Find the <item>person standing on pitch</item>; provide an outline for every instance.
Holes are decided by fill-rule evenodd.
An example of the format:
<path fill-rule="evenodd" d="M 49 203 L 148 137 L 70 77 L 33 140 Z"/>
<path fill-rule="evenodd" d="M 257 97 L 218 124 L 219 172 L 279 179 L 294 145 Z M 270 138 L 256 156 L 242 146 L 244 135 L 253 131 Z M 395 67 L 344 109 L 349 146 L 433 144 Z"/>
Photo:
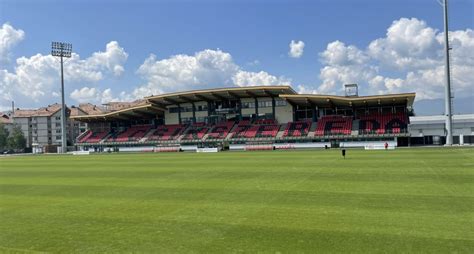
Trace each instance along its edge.
<path fill-rule="evenodd" d="M 386 141 L 384 145 L 385 150 L 389 149 L 388 148 L 388 143 Z"/>

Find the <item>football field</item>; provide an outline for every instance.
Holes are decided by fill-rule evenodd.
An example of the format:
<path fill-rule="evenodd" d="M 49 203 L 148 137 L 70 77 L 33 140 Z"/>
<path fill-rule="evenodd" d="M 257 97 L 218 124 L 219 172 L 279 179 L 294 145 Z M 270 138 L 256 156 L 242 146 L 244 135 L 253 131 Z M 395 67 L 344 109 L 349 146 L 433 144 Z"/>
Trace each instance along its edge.
<path fill-rule="evenodd" d="M 243 152 L 225 152 L 212 154 L 188 153 L 140 154 L 108 154 L 84 156 L 56 155 L 0 157 L 0 253 L 71 253 L 135 252 L 158 253 L 294 253 L 337 252 L 366 253 L 377 252 L 474 253 L 474 148 L 416 148 L 386 151 L 349 150 L 346 160 L 342 158 L 339 150 Z"/>

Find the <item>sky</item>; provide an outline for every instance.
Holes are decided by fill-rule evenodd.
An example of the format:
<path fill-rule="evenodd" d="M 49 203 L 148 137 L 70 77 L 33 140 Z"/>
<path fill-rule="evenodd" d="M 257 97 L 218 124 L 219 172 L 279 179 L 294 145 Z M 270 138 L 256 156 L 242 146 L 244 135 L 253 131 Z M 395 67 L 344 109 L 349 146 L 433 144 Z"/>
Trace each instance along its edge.
<path fill-rule="evenodd" d="M 113 101 L 129 101 L 161 93 L 218 87 L 269 85 L 290 85 L 300 93 L 343 94 L 343 84 L 357 83 L 361 95 L 409 92 L 417 92 L 417 100 L 442 99 L 444 94 L 443 16 L 442 7 L 437 0 L 316 0 L 312 1 L 284 0 L 266 1 L 262 0 L 180 1 L 85 0 L 81 1 L 0 0 L 0 110 L 9 110 L 12 99 L 19 108 L 35 108 L 60 101 L 59 59 L 50 56 L 51 41 L 61 41 L 73 43 L 73 56 L 65 61 L 65 92 L 67 105 L 89 102 L 98 104 Z M 458 98 L 474 96 L 474 0 L 449 0 L 451 54 L 454 95 Z"/>

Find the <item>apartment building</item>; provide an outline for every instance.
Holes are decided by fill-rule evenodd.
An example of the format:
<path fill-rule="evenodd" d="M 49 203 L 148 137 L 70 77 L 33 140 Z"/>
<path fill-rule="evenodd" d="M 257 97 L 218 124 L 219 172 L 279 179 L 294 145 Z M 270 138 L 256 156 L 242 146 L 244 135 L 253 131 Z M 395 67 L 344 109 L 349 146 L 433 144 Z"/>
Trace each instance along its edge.
<path fill-rule="evenodd" d="M 61 105 L 57 103 L 36 109 L 16 109 L 13 115 L 13 124 L 20 127 L 26 139 L 28 148 L 37 147 L 53 147 L 61 145 Z M 74 144 L 75 138 L 87 129 L 87 123 L 77 121 L 69 118 L 71 116 L 77 116 L 103 113 L 103 110 L 99 107 L 89 103 L 68 107 L 66 114 L 68 118 L 66 128 L 68 145 Z"/>

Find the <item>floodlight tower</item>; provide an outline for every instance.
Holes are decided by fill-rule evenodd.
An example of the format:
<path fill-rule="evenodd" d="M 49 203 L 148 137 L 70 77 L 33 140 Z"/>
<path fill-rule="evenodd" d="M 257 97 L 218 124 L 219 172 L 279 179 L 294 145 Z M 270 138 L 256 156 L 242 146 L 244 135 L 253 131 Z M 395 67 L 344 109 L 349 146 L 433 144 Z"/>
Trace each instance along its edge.
<path fill-rule="evenodd" d="M 445 76 L 446 80 L 445 91 L 445 109 L 446 121 L 445 125 L 446 131 L 446 145 L 453 145 L 452 121 L 452 108 L 451 110 L 452 104 L 451 87 L 450 58 L 450 54 L 449 50 L 451 49 L 449 46 L 449 38 L 448 15 L 448 0 L 443 0 L 444 18 L 445 48 Z"/>
<path fill-rule="evenodd" d="M 60 42 L 52 42 L 52 49 L 51 53 L 53 57 L 54 56 L 60 57 L 61 69 L 61 101 L 62 105 L 61 112 L 61 138 L 62 144 L 61 149 L 61 153 L 67 153 L 67 146 L 66 123 L 66 109 L 64 95 L 64 83 L 63 60 L 64 57 L 69 58 L 71 57 L 72 49 L 72 44 L 68 43 Z"/>

